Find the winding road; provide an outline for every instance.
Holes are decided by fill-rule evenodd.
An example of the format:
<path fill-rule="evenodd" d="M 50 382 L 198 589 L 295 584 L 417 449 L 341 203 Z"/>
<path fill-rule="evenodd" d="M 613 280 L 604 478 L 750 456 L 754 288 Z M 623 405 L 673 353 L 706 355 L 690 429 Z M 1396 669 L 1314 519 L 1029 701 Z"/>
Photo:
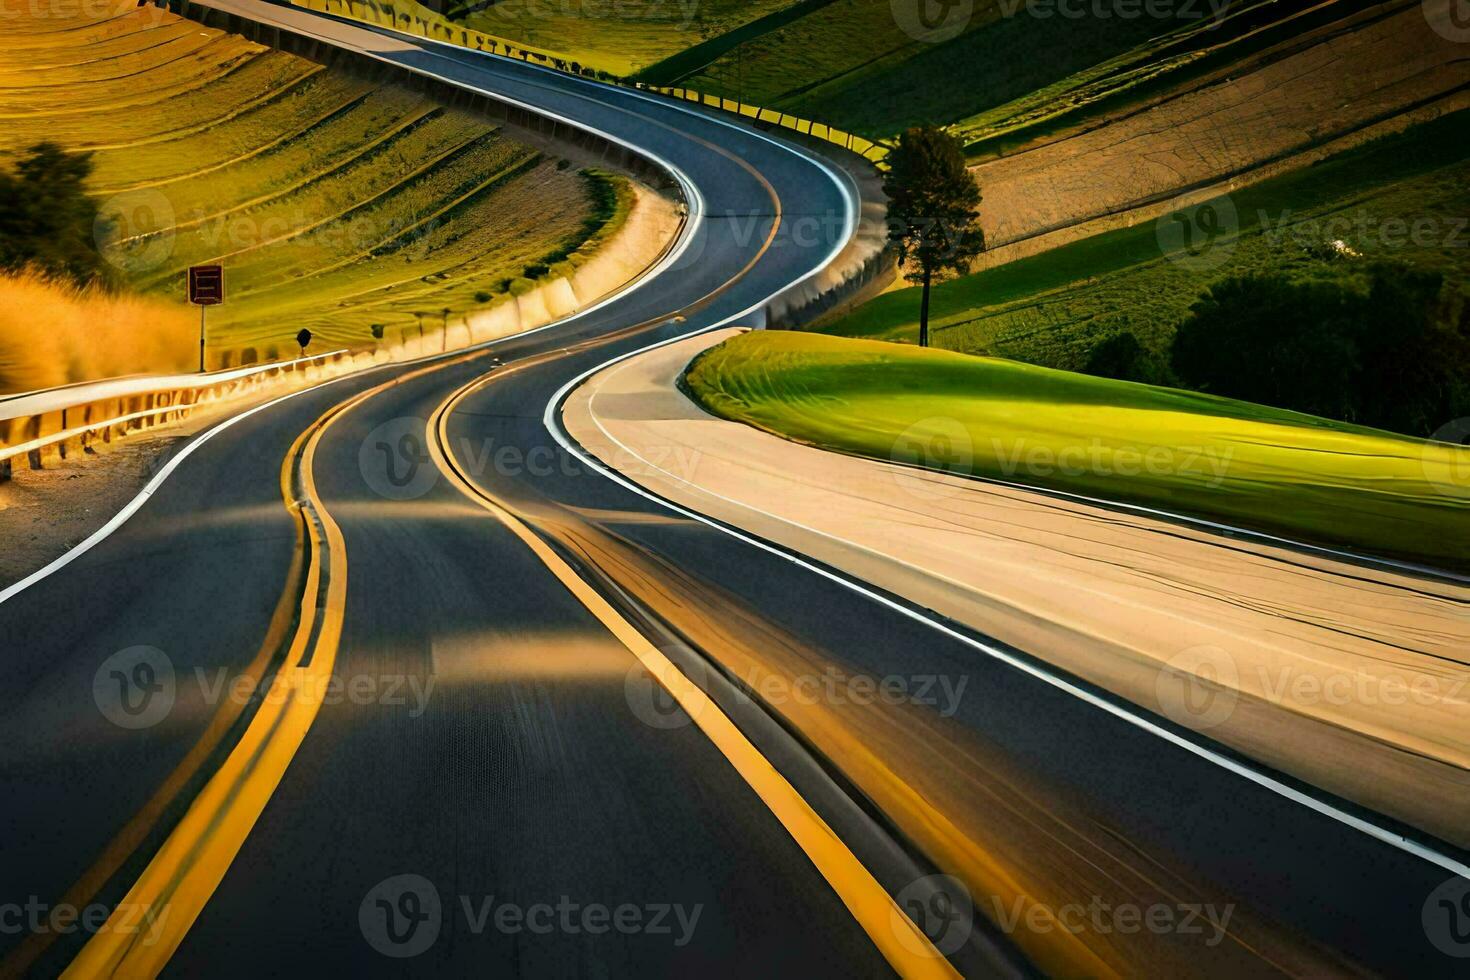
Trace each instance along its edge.
<path fill-rule="evenodd" d="M 482 347 L 348 376 L 265 404 L 183 445 L 127 513 L 0 603 L 8 666 L 0 728 L 0 974 L 264 976 L 328 969 L 355 974 L 838 975 L 1454 975 L 1457 934 L 1430 915 L 1463 894 L 1465 854 L 1363 814 L 1386 833 L 1368 834 L 991 656 L 916 609 L 671 509 L 591 463 L 559 427 L 559 406 L 575 381 L 622 355 L 701 330 L 759 323 L 768 300 L 825 268 L 855 233 L 859 185 L 837 165 L 779 138 L 651 96 L 254 0 L 212 0 L 200 6 L 305 35 L 527 107 L 636 148 L 673 176 L 690 208 L 684 232 L 657 268 L 624 292 L 566 321 Z"/>

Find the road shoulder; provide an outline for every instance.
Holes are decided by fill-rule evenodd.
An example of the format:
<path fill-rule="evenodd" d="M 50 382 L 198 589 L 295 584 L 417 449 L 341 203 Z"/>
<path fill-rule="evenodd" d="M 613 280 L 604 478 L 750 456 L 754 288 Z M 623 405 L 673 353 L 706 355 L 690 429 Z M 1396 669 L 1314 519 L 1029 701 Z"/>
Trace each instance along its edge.
<path fill-rule="evenodd" d="M 573 393 L 563 409 L 566 429 L 589 452 L 657 495 L 843 571 L 1071 673 L 1275 768 L 1462 846 L 1470 803 L 1470 723 L 1461 707 L 1469 670 L 1457 645 L 1470 592 L 1460 587 L 1362 568 L 1016 488 L 995 486 L 802 446 L 707 414 L 677 390 L 676 379 L 693 356 L 733 334 L 723 330 L 659 348 L 606 368 Z"/>

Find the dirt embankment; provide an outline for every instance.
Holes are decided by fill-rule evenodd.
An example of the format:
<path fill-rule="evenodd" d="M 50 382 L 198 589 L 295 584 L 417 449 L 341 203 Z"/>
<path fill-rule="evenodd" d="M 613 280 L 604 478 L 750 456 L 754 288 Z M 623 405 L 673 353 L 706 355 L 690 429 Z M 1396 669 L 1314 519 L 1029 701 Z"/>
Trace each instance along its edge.
<path fill-rule="evenodd" d="M 1450 18 L 1450 0 L 1400 0 L 1255 54 L 1244 62 L 1070 133 L 1048 137 L 1015 153 L 971 168 L 985 195 L 983 222 L 991 248 L 978 267 L 989 267 L 1109 229 L 1148 220 L 1170 208 L 1178 195 L 1205 197 L 1266 178 L 1470 104 L 1470 30 L 1456 30 Z"/>

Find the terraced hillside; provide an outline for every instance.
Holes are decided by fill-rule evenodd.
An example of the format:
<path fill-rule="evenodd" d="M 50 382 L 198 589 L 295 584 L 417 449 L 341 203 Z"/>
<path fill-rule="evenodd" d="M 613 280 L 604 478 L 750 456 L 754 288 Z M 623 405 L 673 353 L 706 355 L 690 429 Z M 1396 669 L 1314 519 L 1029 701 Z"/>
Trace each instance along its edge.
<path fill-rule="evenodd" d="M 1157 354 L 1165 351 L 1191 306 L 1211 283 L 1229 276 L 1275 271 L 1311 276 L 1357 255 L 1356 262 L 1391 261 L 1437 272 L 1462 289 L 1470 286 L 1470 110 L 1465 110 L 1345 152 L 1313 166 L 1252 185 L 1176 213 L 1196 225 L 1193 236 L 1176 235 L 1172 215 L 1113 230 L 947 282 L 934 289 L 931 327 L 934 346 L 962 352 L 988 354 L 1054 367 L 1080 370 L 1099 341 L 1127 330 Z M 916 287 L 891 292 L 817 329 L 835 334 L 914 343 L 920 302 Z M 1202 233 L 1206 213 L 1215 232 Z"/>
<path fill-rule="evenodd" d="M 253 357 L 293 352 L 295 333 L 304 326 L 326 344 L 359 347 L 439 328 L 450 313 L 502 303 L 580 262 L 626 216 L 632 192 L 620 178 L 580 171 L 507 138 L 483 118 L 442 107 L 401 88 L 356 78 L 148 7 L 115 11 L 26 5 L 10 13 L 0 47 L 0 166 L 42 139 L 94 155 L 89 190 L 101 203 L 100 241 L 131 287 L 167 298 L 181 298 L 187 265 L 218 260 L 227 269 L 228 303 L 211 314 L 211 343 L 217 350 L 253 348 Z"/>
<path fill-rule="evenodd" d="M 821 0 L 749 5 L 743 20 L 716 3 L 704 23 L 724 30 L 700 42 L 698 31 L 667 23 L 675 4 L 567 4 L 548 16 L 544 5 L 505 1 L 489 5 L 451 6 L 444 15 L 455 22 L 561 50 L 576 44 L 582 61 L 602 67 L 622 55 L 615 37 L 634 28 L 662 46 L 683 39 L 688 47 L 638 71 L 637 80 L 735 98 L 882 140 L 925 121 L 946 126 L 963 141 L 988 203 L 983 220 L 990 245 L 1009 247 L 990 261 L 1009 261 L 1090 233 L 1136 220 L 1138 209 L 1158 208 L 1175 195 L 1224 181 L 1259 181 L 1371 138 L 1470 104 L 1470 71 L 1450 0 L 1155 0 L 976 0 L 944 5 L 921 0 Z M 381 0 L 414 17 L 438 17 L 413 0 Z M 347 9 L 366 14 L 369 8 L 347 0 Z"/>

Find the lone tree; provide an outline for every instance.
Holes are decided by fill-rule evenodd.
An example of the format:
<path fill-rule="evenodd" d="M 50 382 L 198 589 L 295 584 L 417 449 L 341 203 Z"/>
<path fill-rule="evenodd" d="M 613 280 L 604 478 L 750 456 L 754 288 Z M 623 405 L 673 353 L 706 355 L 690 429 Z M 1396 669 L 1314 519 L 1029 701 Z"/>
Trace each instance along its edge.
<path fill-rule="evenodd" d="M 923 287 L 920 317 L 919 346 L 929 346 L 929 313 L 931 284 L 951 274 L 963 274 L 986 245 L 978 223 L 981 194 L 966 168 L 961 143 L 942 130 L 928 125 L 908 129 L 887 159 L 890 168 L 883 187 L 888 199 L 889 242 L 896 248 L 900 261 L 909 268 L 904 278 Z"/>

